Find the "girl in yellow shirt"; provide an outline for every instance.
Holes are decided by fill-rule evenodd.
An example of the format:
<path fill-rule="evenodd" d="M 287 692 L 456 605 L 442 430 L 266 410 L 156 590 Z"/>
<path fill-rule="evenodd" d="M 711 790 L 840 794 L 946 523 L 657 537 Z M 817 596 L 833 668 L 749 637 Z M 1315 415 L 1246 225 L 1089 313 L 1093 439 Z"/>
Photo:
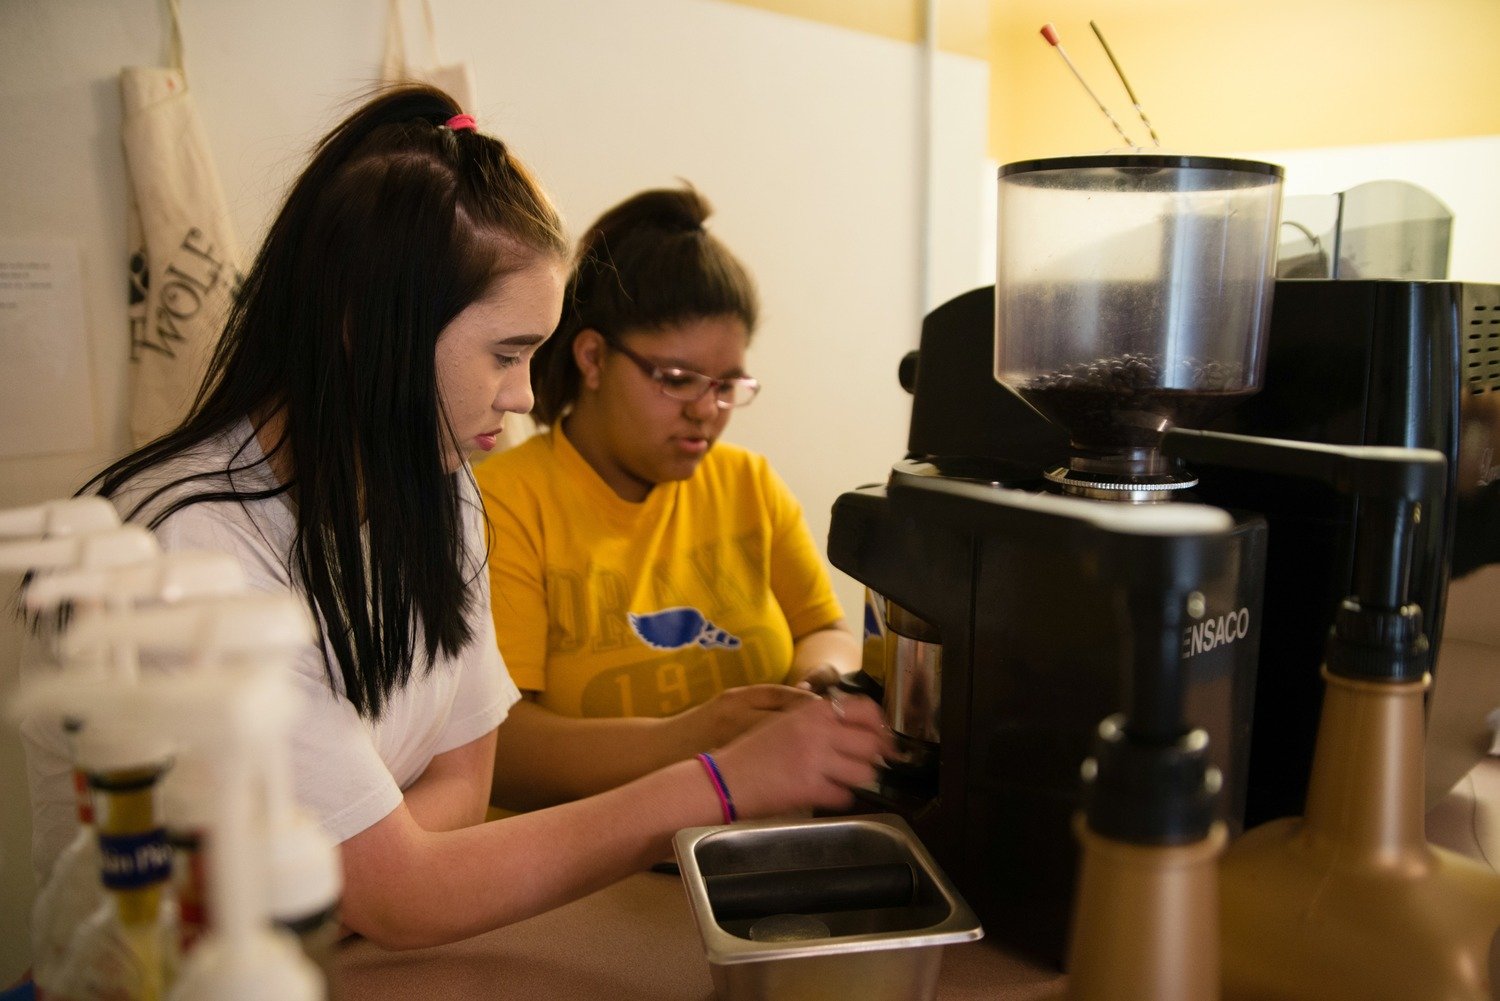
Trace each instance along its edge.
<path fill-rule="evenodd" d="M 525 696 L 500 731 L 494 792 L 497 806 L 531 808 L 602 791 L 688 755 L 718 746 L 858 667 L 859 654 L 795 499 L 764 458 L 719 440 L 734 409 L 753 401 L 760 384 L 746 373 L 745 356 L 757 317 L 757 296 L 747 269 L 702 226 L 711 208 L 689 188 L 641 192 L 607 212 L 585 233 L 569 283 L 562 321 L 533 361 L 534 418 L 549 431 L 478 466 L 476 475 L 496 537 L 490 564 L 495 628 L 506 666 Z"/>

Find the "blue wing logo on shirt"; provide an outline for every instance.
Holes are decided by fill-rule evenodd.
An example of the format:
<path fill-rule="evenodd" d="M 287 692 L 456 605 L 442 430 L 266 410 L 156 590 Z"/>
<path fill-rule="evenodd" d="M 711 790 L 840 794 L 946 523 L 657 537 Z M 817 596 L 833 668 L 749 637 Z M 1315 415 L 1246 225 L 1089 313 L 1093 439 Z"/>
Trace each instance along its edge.
<path fill-rule="evenodd" d="M 636 636 L 649 646 L 658 649 L 678 649 L 696 644 L 704 648 L 721 647 L 733 650 L 742 645 L 739 638 L 717 627 L 695 608 L 682 606 L 645 614 L 628 613 L 629 624 Z"/>

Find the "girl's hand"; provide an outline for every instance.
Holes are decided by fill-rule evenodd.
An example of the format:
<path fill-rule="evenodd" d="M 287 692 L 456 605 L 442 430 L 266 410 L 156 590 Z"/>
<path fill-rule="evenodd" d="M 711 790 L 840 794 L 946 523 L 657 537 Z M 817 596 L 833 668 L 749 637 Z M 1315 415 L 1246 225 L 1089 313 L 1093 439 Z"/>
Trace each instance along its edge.
<path fill-rule="evenodd" d="M 840 681 L 841 675 L 837 667 L 830 663 L 825 662 L 815 666 L 789 682 L 795 687 L 821 695 L 834 686 Z"/>
<path fill-rule="evenodd" d="M 778 684 L 757 684 L 728 689 L 706 702 L 671 718 L 667 725 L 677 732 L 679 744 L 689 755 L 722 747 L 742 734 L 790 709 L 818 700 L 810 691 Z"/>
<path fill-rule="evenodd" d="M 884 722 L 880 707 L 868 698 L 835 692 L 829 700 L 819 699 L 786 712 L 739 737 L 714 755 L 740 816 L 747 818 L 775 815 L 805 808 L 845 809 L 853 802 L 852 788 L 870 783 L 895 749 L 893 739 Z"/>

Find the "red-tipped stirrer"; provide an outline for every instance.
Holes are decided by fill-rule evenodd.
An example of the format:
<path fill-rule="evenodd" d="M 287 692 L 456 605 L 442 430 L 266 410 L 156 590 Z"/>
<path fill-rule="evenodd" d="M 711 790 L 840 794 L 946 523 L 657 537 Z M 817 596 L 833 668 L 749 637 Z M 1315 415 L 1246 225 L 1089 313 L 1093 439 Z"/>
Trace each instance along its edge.
<path fill-rule="evenodd" d="M 1146 126 L 1155 146 L 1160 149 L 1161 143 L 1141 104 L 1105 38 L 1095 22 L 1091 20 L 1089 23 L 1106 55 L 1109 59 L 1134 106 L 1142 122 Z"/>
<path fill-rule="evenodd" d="M 1114 117 L 1084 79 L 1063 48 L 1054 25 L 1048 22 L 1040 30 L 1041 35 L 1056 50 L 1082 86 L 1127 145 L 1132 148 L 1137 148 Z"/>

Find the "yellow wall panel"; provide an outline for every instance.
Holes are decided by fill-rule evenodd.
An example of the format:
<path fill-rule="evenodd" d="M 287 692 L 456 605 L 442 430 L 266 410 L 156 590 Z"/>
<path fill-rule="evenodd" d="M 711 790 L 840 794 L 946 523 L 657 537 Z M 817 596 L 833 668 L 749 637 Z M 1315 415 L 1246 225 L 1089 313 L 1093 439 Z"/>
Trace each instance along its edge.
<path fill-rule="evenodd" d="M 1037 29 L 1053 20 L 1073 61 L 1139 145 L 1147 135 L 1087 23 L 1096 19 L 1167 147 L 1203 153 L 1381 143 L 1500 134 L 1500 3 L 1495 0 L 1162 0 L 1038 3 L 1033 0 L 996 0 L 992 13 L 990 152 L 998 161 L 1096 151 L 1122 143 Z"/>
<path fill-rule="evenodd" d="M 1204 153 L 1384 143 L 1500 134 L 1500 0 L 933 0 L 938 6 L 940 48 L 989 60 L 991 76 L 990 154 L 998 161 L 1095 151 L 1124 145 L 1038 31 L 1043 22 L 1054 21 L 1071 58 L 1138 145 L 1148 138 L 1088 25 L 1093 18 L 1105 33 L 1167 148 Z M 723 0 L 754 8 L 915 43 L 923 36 L 924 0 Z"/>

